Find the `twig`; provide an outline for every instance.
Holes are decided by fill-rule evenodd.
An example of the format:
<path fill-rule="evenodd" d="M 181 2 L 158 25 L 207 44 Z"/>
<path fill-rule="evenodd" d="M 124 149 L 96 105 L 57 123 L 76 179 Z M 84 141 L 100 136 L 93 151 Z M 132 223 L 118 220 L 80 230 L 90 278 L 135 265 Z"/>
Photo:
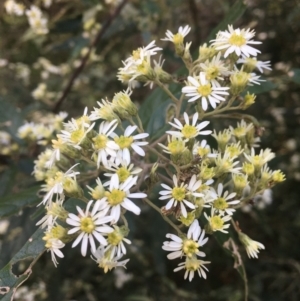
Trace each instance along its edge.
<path fill-rule="evenodd" d="M 53 112 L 56 113 L 58 112 L 63 102 L 64 101 L 71 90 L 75 80 L 77 78 L 84 68 L 88 60 L 93 49 L 98 43 L 105 33 L 115 18 L 118 16 L 128 0 L 124 0 L 109 17 L 105 24 L 102 26 L 98 33 L 96 37 L 90 46 L 88 51 L 84 57 L 83 57 L 79 66 L 74 72 L 71 77 L 61 96 L 56 103 L 53 109 Z"/>

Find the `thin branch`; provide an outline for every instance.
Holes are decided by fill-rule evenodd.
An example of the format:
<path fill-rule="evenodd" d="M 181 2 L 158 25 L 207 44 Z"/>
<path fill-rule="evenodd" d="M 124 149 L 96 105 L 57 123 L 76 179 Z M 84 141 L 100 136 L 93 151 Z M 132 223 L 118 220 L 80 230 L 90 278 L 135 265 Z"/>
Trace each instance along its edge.
<path fill-rule="evenodd" d="M 81 63 L 77 69 L 75 69 L 75 70 L 71 77 L 62 94 L 62 95 L 57 101 L 53 109 L 53 112 L 56 113 L 58 112 L 62 104 L 70 92 L 73 86 L 75 80 L 80 74 L 83 70 L 88 61 L 88 60 L 93 49 L 98 43 L 101 39 L 113 21 L 120 13 L 123 8 L 128 1 L 129 0 L 123 0 L 123 1 L 115 10 L 109 17 L 105 24 L 102 26 L 98 33 L 96 37 L 90 46 L 88 51 L 84 57 L 82 58 Z"/>

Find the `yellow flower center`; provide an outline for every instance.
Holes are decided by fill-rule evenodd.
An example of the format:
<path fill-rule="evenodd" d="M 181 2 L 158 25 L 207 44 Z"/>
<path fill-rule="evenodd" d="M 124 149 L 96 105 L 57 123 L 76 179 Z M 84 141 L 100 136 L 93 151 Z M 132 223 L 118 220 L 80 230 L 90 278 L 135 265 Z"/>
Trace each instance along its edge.
<path fill-rule="evenodd" d="M 226 147 L 226 152 L 229 153 L 230 157 L 233 158 L 234 156 L 238 156 L 241 152 L 239 148 L 240 147 L 237 147 L 233 145 Z"/>
<path fill-rule="evenodd" d="M 192 257 L 192 255 L 196 253 L 198 251 L 199 245 L 198 243 L 192 240 L 188 239 L 184 240 L 182 249 L 184 253 L 185 253 L 187 257 Z"/>
<path fill-rule="evenodd" d="M 99 135 L 91 139 L 94 141 L 94 146 L 96 150 L 100 150 L 105 148 L 107 144 L 108 138 L 104 135 Z"/>
<path fill-rule="evenodd" d="M 263 165 L 263 161 L 262 159 L 259 155 L 255 155 L 253 158 L 253 165 L 257 167 L 259 167 Z"/>
<path fill-rule="evenodd" d="M 126 195 L 127 194 L 123 191 L 116 189 L 114 189 L 110 192 L 106 191 L 105 194 L 106 198 L 107 196 L 108 201 L 111 206 L 115 206 L 122 203 Z"/>
<path fill-rule="evenodd" d="M 138 49 L 133 51 L 132 53 L 132 57 L 136 60 L 140 59 L 140 48 L 138 48 Z"/>
<path fill-rule="evenodd" d="M 246 128 L 242 127 L 238 127 L 234 129 L 234 135 L 237 137 L 241 137 L 245 136 L 247 132 L 246 133 Z"/>
<path fill-rule="evenodd" d="M 225 210 L 224 209 L 228 208 L 228 204 L 224 198 L 220 197 L 221 198 L 216 199 L 213 203 L 214 208 L 221 210 Z"/>
<path fill-rule="evenodd" d="M 238 47 L 245 45 L 246 43 L 246 39 L 242 36 L 235 33 L 234 34 L 233 33 L 229 39 L 229 42 L 230 44 L 236 46 L 240 46 Z"/>
<path fill-rule="evenodd" d="M 122 167 L 118 169 L 117 172 L 116 172 L 119 178 L 120 182 L 123 182 L 127 180 L 130 175 L 130 171 L 126 168 L 124 167 Z"/>
<path fill-rule="evenodd" d="M 181 35 L 183 34 L 178 33 L 174 35 L 173 38 L 173 43 L 176 44 L 183 44 L 183 39 L 185 38 Z"/>
<path fill-rule="evenodd" d="M 129 136 L 131 137 L 119 136 L 121 137 L 115 137 L 114 139 L 117 145 L 122 149 L 129 148 L 133 142 L 133 137 Z"/>
<path fill-rule="evenodd" d="M 185 145 L 184 141 L 178 140 L 174 140 L 172 141 L 168 144 L 168 148 L 171 154 L 175 155 L 176 154 L 180 154 L 184 151 L 185 147 Z"/>
<path fill-rule="evenodd" d="M 199 147 L 197 150 L 198 155 L 201 157 L 202 157 L 206 156 L 209 152 L 209 148 L 205 148 Z"/>
<path fill-rule="evenodd" d="M 210 225 L 213 231 L 221 230 L 223 228 L 224 222 L 220 216 L 213 216 L 210 220 Z"/>
<path fill-rule="evenodd" d="M 82 217 L 80 220 L 80 227 L 81 231 L 85 232 L 89 234 L 91 234 L 94 230 L 96 228 L 96 224 L 95 226 L 94 222 L 91 217 Z"/>
<path fill-rule="evenodd" d="M 174 187 L 172 190 L 172 196 L 175 200 L 180 202 L 180 201 L 184 200 L 184 199 L 186 195 L 186 191 L 184 187 Z"/>
<path fill-rule="evenodd" d="M 215 66 L 212 66 L 208 68 L 205 73 L 206 77 L 207 80 L 211 80 L 217 78 L 219 74 L 219 68 Z"/>
<path fill-rule="evenodd" d="M 70 140 L 75 144 L 79 143 L 84 137 L 85 133 L 83 129 L 79 129 L 77 130 L 76 130 L 71 133 Z"/>
<path fill-rule="evenodd" d="M 186 270 L 191 271 L 197 271 L 199 268 L 201 264 L 199 259 L 198 261 L 196 258 L 192 257 L 191 259 L 187 258 L 185 264 L 185 266 Z"/>
<path fill-rule="evenodd" d="M 210 84 L 206 84 L 206 85 L 199 86 L 197 89 L 197 92 L 203 96 L 205 97 L 206 96 L 210 95 L 212 91 L 211 86 Z"/>
<path fill-rule="evenodd" d="M 76 118 L 76 123 L 78 126 L 82 126 L 84 123 L 89 124 L 90 124 L 90 121 L 88 116 L 84 115 L 83 116 L 77 119 Z"/>
<path fill-rule="evenodd" d="M 191 138 L 196 136 L 197 134 L 197 130 L 195 126 L 188 125 L 186 124 L 181 131 L 184 137 L 187 138 Z"/>
<path fill-rule="evenodd" d="M 107 239 L 108 243 L 114 246 L 116 246 L 122 241 L 123 237 L 119 231 L 116 230 L 114 231 L 113 232 L 108 234 Z"/>

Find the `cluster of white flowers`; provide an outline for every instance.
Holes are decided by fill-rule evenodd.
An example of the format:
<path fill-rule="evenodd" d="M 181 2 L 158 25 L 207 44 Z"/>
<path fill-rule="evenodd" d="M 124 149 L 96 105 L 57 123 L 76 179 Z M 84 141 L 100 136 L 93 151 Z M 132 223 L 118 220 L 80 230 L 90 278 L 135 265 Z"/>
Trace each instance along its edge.
<path fill-rule="evenodd" d="M 160 57 L 158 62 L 152 59 L 161 49 L 152 41 L 148 46 L 138 48 L 124 62 L 118 73 L 119 80 L 128 85 L 127 90 L 115 94 L 112 101 L 101 99 L 89 114 L 87 107 L 79 118 L 74 118 L 63 124 L 49 148 L 44 151 L 35 162 L 34 174 L 37 180 L 44 180 L 42 201 L 47 213 L 37 224 L 46 229 L 44 239 L 53 261 L 57 265 L 57 257 L 63 258 L 62 250 L 67 242 L 73 241 L 72 248 L 81 244 L 81 255 L 86 256 L 90 249 L 92 257 L 105 272 L 119 266 L 125 267 L 128 260 L 120 260 L 126 252 L 126 245 L 132 242 L 127 238 L 129 230 L 125 214 L 127 210 L 138 216 L 142 211 L 133 199 L 143 199 L 162 214 L 167 222 L 177 231 L 177 235 L 168 233 L 162 248 L 170 253 L 167 257 L 171 259 L 184 259 L 174 271 L 185 269 L 184 278 L 193 279 L 196 271 L 200 277 L 206 278 L 208 261 L 198 259 L 206 256 L 202 249 L 208 240 L 205 236 L 220 232 L 227 236 L 232 222 L 249 257 L 256 258 L 259 250 L 265 248 L 262 244 L 252 240 L 238 229 L 233 218 L 237 209 L 247 206 L 267 189 L 285 180 L 284 175 L 280 170 L 271 171 L 267 164 L 275 155 L 268 149 L 255 152 L 260 141 L 256 125 L 241 118 L 240 122 L 221 131 L 212 130 L 212 122 L 202 120 L 218 114 L 234 110 L 244 110 L 255 102 L 255 94 L 240 94 L 250 85 L 260 83 L 259 76 L 252 72 L 256 68 L 261 72 L 265 69 L 270 70 L 270 63 L 257 61 L 256 56 L 260 51 L 249 45 L 261 44 L 253 40 L 254 30 L 234 29 L 230 25 L 226 31 L 220 31 L 209 47 L 205 44 L 199 48 L 199 56 L 194 62 L 189 50 L 191 43 L 184 43 L 184 39 L 191 29 L 188 25 L 180 28 L 176 34 L 168 30 L 164 40 L 174 43 L 176 53 L 183 61 L 189 72 L 181 89 L 181 97 L 177 98 L 168 88 L 167 84 L 181 82 L 162 69 L 164 60 Z M 143 129 L 143 122 L 139 117 L 137 108 L 131 99 L 132 90 L 140 82 L 158 86 L 163 89 L 174 103 L 175 115 L 164 135 L 149 145 L 145 139 L 149 136 Z M 160 188 L 158 199 L 165 203 L 160 209 L 149 200 L 146 193 L 139 192 L 147 175 L 147 194 L 157 184 Z M 37 139 L 33 124 L 27 123 L 19 131 L 19 137 Z M 68 198 L 80 200 L 82 205 L 73 206 L 73 212 L 68 212 L 64 206 Z M 32 93 L 37 99 L 45 96 L 46 87 L 41 85 Z M 62 72 L 44 60 L 39 62 L 50 73 Z M 202 136 L 215 138 L 218 148 L 212 148 Z M 186 109 L 181 116 L 184 97 L 188 97 Z M 89 180 L 96 182 L 93 187 L 86 185 Z M 201 228 L 198 220 L 206 221 L 206 225 Z M 154 156 L 146 156 L 145 147 Z M 157 157 L 156 162 L 148 162 Z M 91 197 L 86 197 L 87 191 Z"/>
<path fill-rule="evenodd" d="M 29 9 L 25 9 L 25 7 L 22 3 L 18 3 L 14 0 L 7 0 L 4 4 L 5 9 L 8 14 L 12 15 L 21 16 L 25 13 L 27 17 L 30 26 L 35 34 L 40 35 L 44 35 L 48 33 L 49 32 L 48 25 L 48 20 L 43 13 L 40 8 L 34 5 L 31 5 Z M 43 5 L 47 8 L 52 4 L 52 0 L 43 0 Z"/>
<path fill-rule="evenodd" d="M 125 244 L 132 243 L 126 237 L 129 231 L 124 215 L 127 210 L 139 216 L 141 209 L 132 200 L 148 197 L 145 193 L 129 191 L 137 184 L 138 174 L 143 170 L 133 165 L 132 160 L 139 156 L 144 156 L 146 152 L 141 148 L 149 143 L 141 140 L 148 137 L 148 133 L 133 134 L 139 127 L 130 125 L 123 131 L 119 118 L 111 121 L 101 121 L 96 129 L 96 119 L 109 119 L 110 115 L 103 115 L 99 116 L 97 108 L 90 115 L 85 108 L 83 115 L 77 119 L 73 119 L 63 124 L 63 128 L 57 135 L 57 140 L 52 140 L 52 148 L 44 151 L 35 163 L 34 173 L 37 179 L 45 180 L 46 184 L 42 185 L 43 199 L 41 203 L 45 206 L 47 213 L 37 224 L 46 229 L 44 238 L 46 247 L 51 253 L 52 261 L 57 265 L 56 255 L 61 258 L 64 256 L 61 250 L 67 242 L 74 240 L 72 247 L 75 247 L 81 243 L 81 253 L 84 257 L 90 249 L 94 259 L 105 272 L 117 266 L 124 266 L 128 260 L 119 261 L 126 252 Z M 78 179 L 81 175 L 81 171 L 74 171 L 80 167 L 77 163 L 65 172 L 61 171 L 70 164 L 70 159 L 83 159 L 95 167 L 97 173 L 105 171 L 102 175 L 108 179 L 104 184 L 97 178 L 95 187 L 85 186 L 93 199 L 89 200 L 84 196 L 84 191 L 81 187 Z M 77 198 L 88 204 L 76 207 L 76 214 L 68 212 L 64 207 L 65 200 L 69 197 Z M 113 103 L 106 102 L 104 106 L 111 108 Z M 115 102 L 112 110 L 117 110 L 118 104 Z M 123 97 L 130 95 L 122 92 Z M 124 224 L 118 227 L 119 222 Z"/>

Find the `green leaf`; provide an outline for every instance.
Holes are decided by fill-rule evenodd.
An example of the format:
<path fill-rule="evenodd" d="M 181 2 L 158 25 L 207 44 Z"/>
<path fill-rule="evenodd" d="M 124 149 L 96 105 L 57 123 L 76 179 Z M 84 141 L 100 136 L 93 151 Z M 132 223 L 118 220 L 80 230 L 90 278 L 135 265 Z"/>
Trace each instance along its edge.
<path fill-rule="evenodd" d="M 165 132 L 166 128 L 164 127 L 166 124 L 166 116 L 167 110 L 172 101 L 164 91 L 157 87 L 146 99 L 141 106 L 139 110 L 139 115 L 143 123 L 144 128 L 147 133 L 149 133 L 150 137 L 154 136 L 158 137 Z M 178 86 L 170 85 L 169 89 L 176 97 L 178 92 Z"/>
<path fill-rule="evenodd" d="M 234 258 L 234 268 L 237 269 L 237 270 L 241 277 L 244 282 L 247 283 L 247 277 L 243 261 L 241 256 L 238 250 L 238 247 L 235 242 L 233 238 L 233 235 L 230 231 L 228 235 L 218 232 L 213 234 L 215 238 L 219 244 L 224 250 L 228 255 Z"/>
<path fill-rule="evenodd" d="M 228 25 L 230 25 L 237 21 L 244 13 L 246 11 L 247 7 L 244 0 L 237 0 L 234 5 L 230 8 L 228 13 L 227 14 L 219 24 L 212 30 L 207 39 L 207 41 L 214 39 L 218 31 L 227 29 Z"/>
<path fill-rule="evenodd" d="M 45 244 L 42 238 L 45 232 L 41 229 L 38 229 L 21 249 L 4 268 L 0 270 L 0 298 L 3 301 L 8 301 L 12 300 L 17 288 L 25 281 L 29 278 L 32 272 L 32 267 L 41 255 L 45 250 Z M 28 267 L 24 273 L 19 276 L 14 275 L 12 271 L 13 265 L 20 261 L 24 260 L 27 259 L 32 259 Z"/>
<path fill-rule="evenodd" d="M 0 108 L 1 106 L 0 115 L 0 124 L 4 125 L 6 126 L 6 130 L 14 137 L 18 129 L 23 123 L 23 118 L 21 112 L 11 103 L 7 101 L 2 98 L 0 98 Z"/>
<path fill-rule="evenodd" d="M 36 186 L 29 188 L 19 193 L 7 196 L 4 197 L 0 199 L 0 218 L 3 217 L 7 217 L 14 214 L 18 213 L 21 209 L 27 206 L 31 206 L 35 205 L 39 202 L 41 201 L 41 200 L 37 194 L 37 193 L 40 188 L 40 186 Z"/>
<path fill-rule="evenodd" d="M 250 93 L 259 94 L 263 93 L 268 92 L 275 89 L 277 86 L 277 85 L 270 81 L 266 80 L 265 82 L 261 82 L 261 84 L 259 85 L 255 85 L 248 88 L 247 91 Z"/>

